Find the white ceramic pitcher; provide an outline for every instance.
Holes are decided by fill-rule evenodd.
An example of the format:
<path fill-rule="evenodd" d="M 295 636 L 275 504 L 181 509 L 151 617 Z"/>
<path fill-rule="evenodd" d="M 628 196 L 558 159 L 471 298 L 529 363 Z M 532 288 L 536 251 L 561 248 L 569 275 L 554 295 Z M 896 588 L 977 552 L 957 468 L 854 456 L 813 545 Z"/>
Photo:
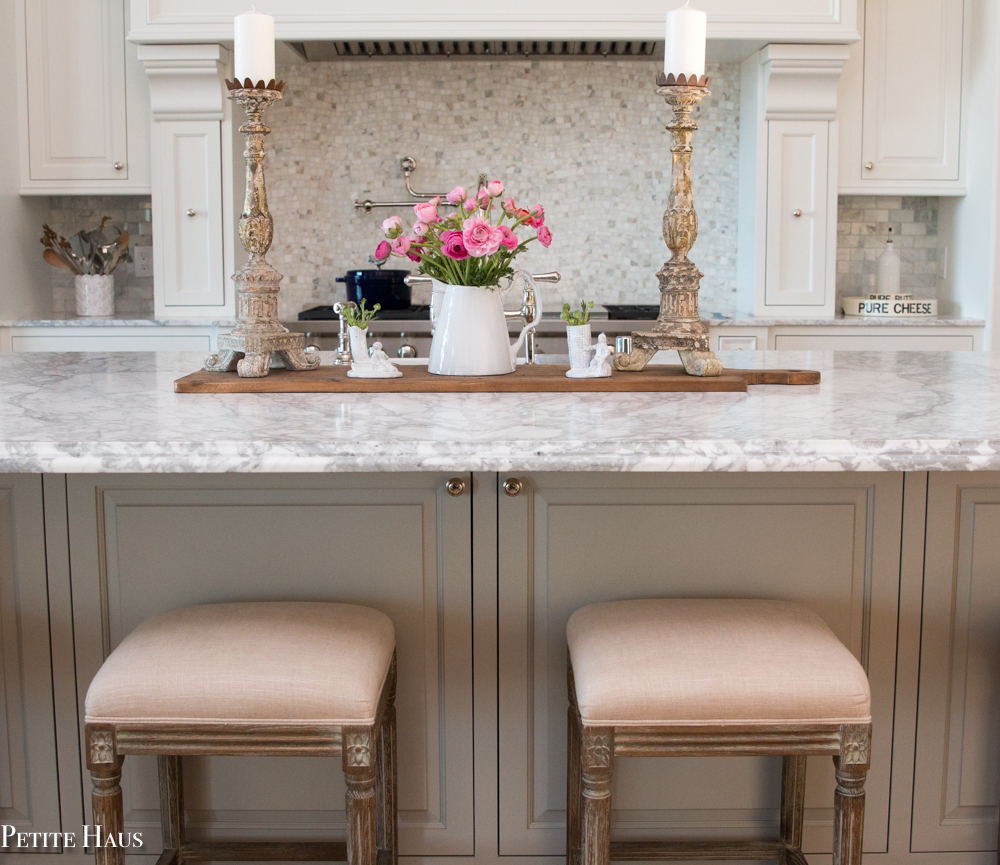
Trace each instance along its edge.
<path fill-rule="evenodd" d="M 515 371 L 517 355 L 527 335 L 541 321 L 542 309 L 535 290 L 535 313 L 533 319 L 524 326 L 514 344 L 510 343 L 503 303 L 504 298 L 519 278 L 534 290 L 534 283 L 529 273 L 517 271 L 506 287 L 493 289 L 477 286 L 449 285 L 433 280 L 430 314 L 434 332 L 430 352 L 428 369 L 430 373 L 442 375 L 501 375 Z"/>

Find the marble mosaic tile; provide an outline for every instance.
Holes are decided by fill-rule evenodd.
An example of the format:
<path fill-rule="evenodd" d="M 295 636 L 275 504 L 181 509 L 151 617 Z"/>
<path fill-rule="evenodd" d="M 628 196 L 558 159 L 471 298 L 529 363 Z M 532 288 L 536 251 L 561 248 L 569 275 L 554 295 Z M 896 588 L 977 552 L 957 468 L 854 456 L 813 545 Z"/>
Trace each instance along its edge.
<path fill-rule="evenodd" d="M 549 309 L 584 296 L 606 302 L 659 303 L 656 272 L 669 255 L 660 231 L 669 188 L 668 109 L 652 85 L 657 63 L 633 60 L 575 61 L 503 60 L 367 60 L 298 64 L 277 70 L 288 82 L 283 102 L 269 112 L 267 177 L 270 207 L 275 217 L 275 243 L 269 260 L 282 274 L 281 317 L 343 297 L 343 287 L 333 281 L 347 269 L 365 265 L 379 238 L 378 225 L 387 214 L 411 212 L 409 207 L 356 213 L 354 200 L 403 201 L 407 198 L 399 159 L 412 155 L 419 163 L 412 182 L 418 191 L 446 191 L 456 184 L 474 185 L 479 172 L 501 179 L 521 203 L 543 203 L 554 239 L 550 250 L 534 249 L 519 261 L 532 271 L 560 270 L 564 281 L 544 288 L 543 302 Z M 693 167 L 700 236 L 690 256 L 704 273 L 701 304 L 706 312 L 735 310 L 738 158 L 739 65 L 710 65 L 712 96 L 698 108 Z"/>
<path fill-rule="evenodd" d="M 837 297 L 861 296 L 875 290 L 877 260 L 884 250 L 889 228 L 892 228 L 893 242 L 901 259 L 900 289 L 922 297 L 935 297 L 941 284 L 938 239 L 938 204 L 936 198 L 923 196 L 840 196 L 838 200 Z"/>

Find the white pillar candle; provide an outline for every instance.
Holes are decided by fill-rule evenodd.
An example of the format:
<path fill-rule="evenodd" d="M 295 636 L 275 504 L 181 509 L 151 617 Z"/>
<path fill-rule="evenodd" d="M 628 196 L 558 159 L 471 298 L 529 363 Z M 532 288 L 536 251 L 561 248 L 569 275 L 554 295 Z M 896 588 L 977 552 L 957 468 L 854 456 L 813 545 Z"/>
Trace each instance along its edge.
<path fill-rule="evenodd" d="M 267 85 L 275 76 L 274 18 L 254 10 L 235 16 L 234 51 L 234 74 L 236 79 L 241 82 L 248 78 L 256 85 L 261 80 Z"/>
<path fill-rule="evenodd" d="M 704 11 L 692 8 L 687 4 L 669 11 L 666 16 L 666 23 L 664 53 L 664 73 L 668 75 L 672 73 L 676 76 L 694 74 L 700 77 L 705 74 L 705 57 L 707 26 L 707 15 Z"/>

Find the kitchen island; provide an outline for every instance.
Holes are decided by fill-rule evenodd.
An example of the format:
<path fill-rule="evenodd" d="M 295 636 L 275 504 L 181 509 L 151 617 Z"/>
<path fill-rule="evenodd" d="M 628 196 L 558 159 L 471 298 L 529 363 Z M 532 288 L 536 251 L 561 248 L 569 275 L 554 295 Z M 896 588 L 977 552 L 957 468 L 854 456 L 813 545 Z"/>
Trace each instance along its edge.
<path fill-rule="evenodd" d="M 0 356 L 0 601 L 3 656 L 5 821 L 28 831 L 72 830 L 89 820 L 79 734 L 83 697 L 104 656 L 138 623 L 161 608 L 237 599 L 329 599 L 369 604 L 389 614 L 398 629 L 401 853 L 415 863 L 556 863 L 563 850 L 565 795 L 565 621 L 575 608 L 598 600 L 655 596 L 783 598 L 807 603 L 821 615 L 867 668 L 873 694 L 874 740 L 865 834 L 866 861 L 984 865 L 995 860 L 1000 741 L 996 682 L 1000 676 L 1000 359 L 980 353 L 724 354 L 726 365 L 814 368 L 823 373 L 818 387 L 751 387 L 747 394 L 177 395 L 172 381 L 199 367 L 199 354 L 13 354 Z M 777 829 L 780 760 L 762 758 L 623 761 L 615 782 L 615 827 L 621 837 L 767 836 Z M 325 838 L 344 830 L 340 773 L 319 759 L 197 759 L 186 764 L 189 824 L 200 836 Z M 125 765 L 126 830 L 143 832 L 150 857 L 160 852 L 155 760 L 129 757 Z M 805 850 L 829 862 L 833 775 L 829 760 L 812 760 L 808 779 Z M 64 851 L 65 862 L 85 859 L 79 849 Z"/>

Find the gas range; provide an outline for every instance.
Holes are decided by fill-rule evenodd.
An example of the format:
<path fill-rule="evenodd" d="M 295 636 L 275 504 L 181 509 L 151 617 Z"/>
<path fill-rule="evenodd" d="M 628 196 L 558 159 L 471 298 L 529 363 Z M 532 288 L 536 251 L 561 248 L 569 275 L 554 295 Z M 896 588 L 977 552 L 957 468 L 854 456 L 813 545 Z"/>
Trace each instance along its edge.
<path fill-rule="evenodd" d="M 413 305 L 404 309 L 380 309 L 378 313 L 378 320 L 389 321 L 411 321 L 430 320 L 430 305 Z M 338 320 L 338 316 L 333 310 L 333 306 L 318 306 L 300 312 L 297 317 L 299 321 L 315 321 Z"/>

